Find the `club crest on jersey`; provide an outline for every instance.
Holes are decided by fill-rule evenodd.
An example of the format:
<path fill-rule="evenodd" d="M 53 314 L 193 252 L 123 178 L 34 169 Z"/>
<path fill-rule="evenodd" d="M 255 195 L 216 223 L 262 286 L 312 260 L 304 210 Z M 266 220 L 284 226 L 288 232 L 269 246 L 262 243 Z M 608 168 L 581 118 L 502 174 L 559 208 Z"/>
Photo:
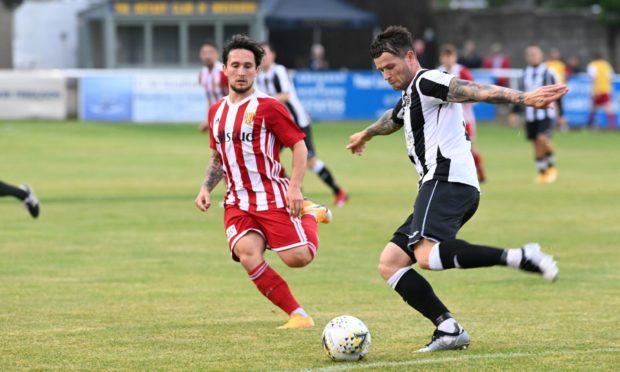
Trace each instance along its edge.
<path fill-rule="evenodd" d="M 253 127 L 253 122 L 256 112 L 246 112 L 244 118 L 243 124 L 249 126 L 249 127 Z"/>
<path fill-rule="evenodd" d="M 408 107 L 410 105 L 411 101 L 411 99 L 409 95 L 405 94 L 402 98 L 402 103 L 404 107 Z"/>

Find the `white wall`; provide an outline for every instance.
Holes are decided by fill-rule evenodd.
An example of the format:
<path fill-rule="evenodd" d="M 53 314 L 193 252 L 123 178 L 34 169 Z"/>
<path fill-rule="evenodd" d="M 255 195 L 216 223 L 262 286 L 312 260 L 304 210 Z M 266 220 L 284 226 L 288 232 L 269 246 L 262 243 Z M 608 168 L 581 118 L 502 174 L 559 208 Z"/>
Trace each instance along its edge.
<path fill-rule="evenodd" d="M 26 69 L 73 68 L 77 66 L 78 25 L 78 13 L 98 0 L 27 0 L 15 11 L 13 31 L 13 63 L 15 68 Z"/>

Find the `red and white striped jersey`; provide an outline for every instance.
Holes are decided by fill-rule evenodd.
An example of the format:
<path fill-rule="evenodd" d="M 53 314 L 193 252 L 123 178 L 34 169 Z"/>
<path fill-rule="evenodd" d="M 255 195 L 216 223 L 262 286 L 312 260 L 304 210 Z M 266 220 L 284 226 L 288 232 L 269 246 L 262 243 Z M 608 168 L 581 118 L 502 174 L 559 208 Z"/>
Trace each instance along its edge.
<path fill-rule="evenodd" d="M 437 68 L 442 71 L 446 72 L 459 78 L 463 80 L 474 81 L 473 76 L 468 68 L 460 64 L 454 64 L 451 69 L 448 70 L 443 64 Z M 473 103 L 462 103 L 463 112 L 463 116 L 466 123 L 470 125 L 475 125 L 476 123 L 473 107 Z"/>
<path fill-rule="evenodd" d="M 286 207 L 286 194 L 289 182 L 279 159 L 281 146 L 291 147 L 306 136 L 292 119 L 286 108 L 277 100 L 257 90 L 253 94 L 242 101 L 233 105 L 227 96 L 211 107 L 208 117 L 211 148 L 217 151 L 221 157 L 226 178 L 227 192 L 224 204 L 238 206 L 241 210 L 252 211 L 263 211 Z"/>
<path fill-rule="evenodd" d="M 198 75 L 198 83 L 204 88 L 207 99 L 208 108 L 215 104 L 221 99 L 228 94 L 228 80 L 223 70 L 223 64 L 218 60 L 210 71 L 206 66 L 203 66 Z"/>

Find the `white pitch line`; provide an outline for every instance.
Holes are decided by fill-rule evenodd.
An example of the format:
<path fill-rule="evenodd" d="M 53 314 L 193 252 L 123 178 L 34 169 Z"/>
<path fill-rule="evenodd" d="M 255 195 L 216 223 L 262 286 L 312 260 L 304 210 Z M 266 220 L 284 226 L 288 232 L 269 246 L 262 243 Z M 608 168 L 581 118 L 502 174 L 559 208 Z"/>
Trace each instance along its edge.
<path fill-rule="evenodd" d="M 387 362 L 359 363 L 339 364 L 341 365 L 312 369 L 304 369 L 303 372 L 324 372 L 345 371 L 355 369 L 363 369 L 387 367 L 396 367 L 454 362 L 481 359 L 496 359 L 507 358 L 552 356 L 563 355 L 588 354 L 596 354 L 620 352 L 620 348 L 599 348 L 601 349 L 579 350 L 551 351 L 535 352 L 514 352 L 504 353 L 482 354 L 464 355 L 403 361 Z"/>

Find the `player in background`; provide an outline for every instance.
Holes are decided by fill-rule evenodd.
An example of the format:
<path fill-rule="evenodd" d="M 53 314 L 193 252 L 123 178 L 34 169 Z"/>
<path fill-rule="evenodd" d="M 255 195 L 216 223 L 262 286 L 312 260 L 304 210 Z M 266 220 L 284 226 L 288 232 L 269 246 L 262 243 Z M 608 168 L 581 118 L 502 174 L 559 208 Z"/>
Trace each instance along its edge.
<path fill-rule="evenodd" d="M 212 156 L 206 172 L 206 176 L 195 202 L 200 210 L 206 212 L 211 206 L 210 193 L 223 177 L 226 182 L 225 211 L 224 216 L 226 233 L 232 258 L 241 264 L 261 293 L 289 315 L 289 321 L 279 328 L 308 328 L 314 326 L 314 322 L 293 296 L 285 280 L 264 261 L 264 250 L 269 249 L 277 253 L 282 261 L 290 267 L 305 267 L 315 258 L 319 243 L 317 222 L 329 223 L 332 213 L 325 207 L 304 200 L 301 189 L 306 163 L 307 150 L 303 140 L 304 134 L 293 121 L 286 109 L 279 101 L 255 89 L 254 83 L 264 51 L 258 43 L 244 35 L 234 35 L 225 47 L 223 52 L 224 70 L 228 78 L 230 94 L 212 106 L 209 111 L 208 118 Z M 292 168 L 290 180 L 285 177 L 283 167 L 279 160 L 281 145 L 292 149 Z"/>
<path fill-rule="evenodd" d="M 40 208 L 39 202 L 31 187 L 24 184 L 17 187 L 0 181 L 0 197 L 8 196 L 12 196 L 22 201 L 23 206 L 27 209 L 31 216 L 31 217 L 36 218 L 39 216 Z"/>
<path fill-rule="evenodd" d="M 555 164 L 554 149 L 552 141 L 553 128 L 557 110 L 552 107 L 550 108 L 539 109 L 531 107 L 525 107 L 526 133 L 526 138 L 532 142 L 534 153 L 536 169 L 538 172 L 534 182 L 541 184 L 552 183 L 556 181 L 558 172 Z M 533 91 L 541 87 L 549 85 L 557 84 L 558 80 L 555 74 L 544 62 L 544 55 L 540 47 L 536 45 L 532 45 L 526 48 L 525 57 L 528 65 L 523 71 L 523 75 L 520 82 L 522 89 L 527 92 Z M 516 123 L 520 120 L 515 116 L 522 110 L 522 106 L 514 105 L 513 111 L 509 120 L 512 125 Z"/>
<path fill-rule="evenodd" d="M 408 155 L 419 174 L 418 192 L 413 211 L 396 231 L 380 256 L 379 271 L 384 280 L 412 307 L 434 323 L 436 328 L 430 343 L 417 351 L 424 352 L 465 348 L 469 345 L 470 337 L 436 295 L 428 281 L 410 267 L 416 262 L 422 269 L 443 270 L 455 268 L 466 269 L 499 265 L 536 273 L 548 280 L 556 280 L 559 270 L 552 257 L 543 253 L 537 243 L 529 243 L 520 248 L 504 249 L 472 244 L 456 238 L 458 231 L 474 214 L 478 206 L 480 194 L 473 158 L 463 125 L 462 102 L 511 103 L 545 108 L 566 92 L 566 87 L 561 85 L 549 86 L 527 93 L 492 85 L 484 85 L 464 80 L 437 70 L 424 70 L 417 61 L 410 32 L 402 26 L 390 26 L 376 37 L 370 47 L 370 53 L 377 68 L 393 89 L 403 91 L 402 98 L 376 122 L 364 130 L 351 136 L 347 148 L 354 154 L 361 155 L 367 144 L 374 136 L 391 134 L 403 128 Z"/>
<path fill-rule="evenodd" d="M 334 195 L 334 206 L 341 207 L 345 205 L 349 197 L 345 190 L 338 185 L 331 172 L 322 160 L 318 158 L 313 141 L 310 118 L 304 109 L 296 94 L 295 88 L 289 77 L 287 69 L 282 65 L 276 63 L 276 54 L 275 50 L 271 44 L 264 42 L 261 45 L 265 52 L 261 65 L 261 70 L 258 76 L 258 88 L 262 91 L 276 98 L 285 105 L 295 122 L 304 133 L 305 137 L 304 141 L 308 150 L 308 156 L 307 167 L 320 177 L 320 178 L 332 191 Z"/>
<path fill-rule="evenodd" d="M 587 73 L 592 79 L 592 109 L 589 116 L 588 127 L 594 128 L 596 111 L 599 107 L 603 108 L 607 116 L 608 124 L 609 128 L 615 128 L 615 116 L 612 99 L 612 85 L 614 73 L 612 66 L 608 62 L 603 59 L 602 53 L 598 52 L 595 56 L 594 60 L 589 63 L 587 67 Z"/>
<path fill-rule="evenodd" d="M 440 50 L 440 61 L 441 65 L 437 68 L 441 71 L 443 71 L 455 76 L 463 80 L 474 81 L 473 77 L 469 69 L 462 65 L 457 63 L 458 57 L 457 49 L 451 44 L 444 44 Z M 465 130 L 471 142 L 471 150 L 474 160 L 477 172 L 479 182 L 483 183 L 486 179 L 486 177 L 482 163 L 482 159 L 480 154 L 475 147 L 476 121 L 472 103 L 463 103 L 462 106 L 465 123 Z"/>
<path fill-rule="evenodd" d="M 199 56 L 203 66 L 198 75 L 198 82 L 204 89 L 207 101 L 207 113 L 210 107 L 216 103 L 228 94 L 228 83 L 227 78 L 223 70 L 223 65 L 219 60 L 219 56 L 216 44 L 212 42 L 206 41 L 202 46 L 199 52 Z M 199 130 L 205 133 L 209 128 L 207 119 L 200 125 Z"/>
<path fill-rule="evenodd" d="M 551 48 L 548 53 L 548 57 L 545 63 L 550 70 L 554 72 L 559 84 L 566 84 L 567 78 L 567 68 L 566 64 L 562 61 L 561 56 L 560 50 L 557 48 Z M 563 106 L 563 100 L 561 97 L 557 102 L 557 126 L 559 130 L 564 132 L 569 130 L 564 113 Z"/>

